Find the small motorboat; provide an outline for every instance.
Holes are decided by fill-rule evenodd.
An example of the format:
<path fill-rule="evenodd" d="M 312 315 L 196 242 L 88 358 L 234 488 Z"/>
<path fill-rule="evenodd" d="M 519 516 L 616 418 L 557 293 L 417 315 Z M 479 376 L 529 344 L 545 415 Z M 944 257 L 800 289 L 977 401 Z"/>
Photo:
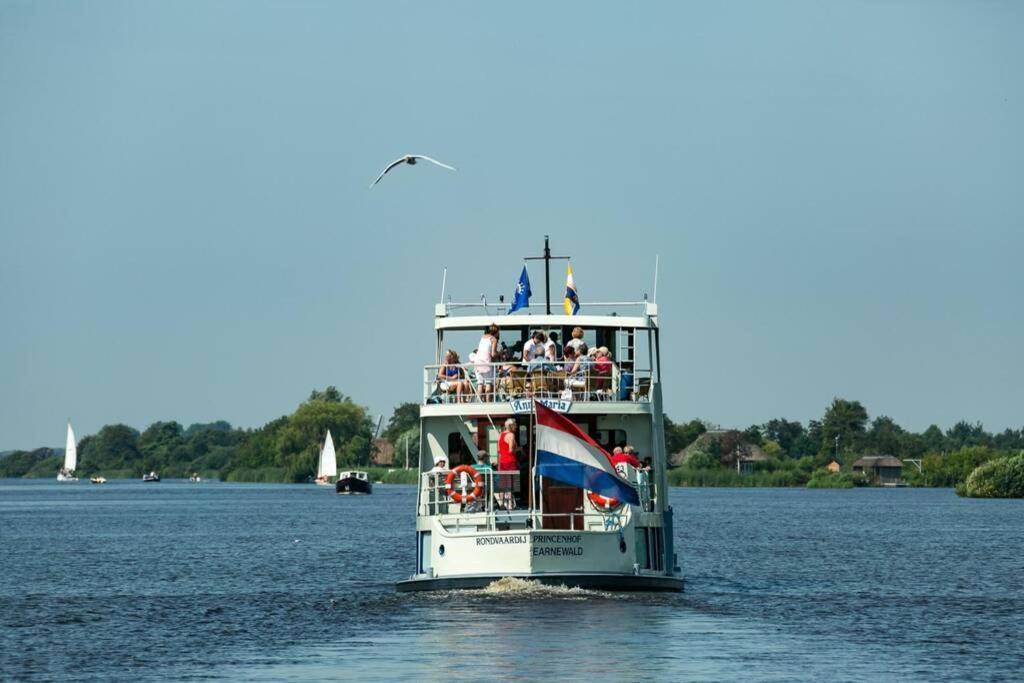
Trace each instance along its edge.
<path fill-rule="evenodd" d="M 189 477 L 189 481 L 192 483 L 199 483 L 202 481 L 200 476 L 196 473 L 194 473 Z"/>
<path fill-rule="evenodd" d="M 149 473 L 143 475 L 142 480 L 144 482 L 160 482 L 160 477 L 154 470 Z"/>
<path fill-rule="evenodd" d="M 107 483 L 107 479 L 102 476 L 95 476 L 90 478 L 90 482 L 94 484 L 103 484 Z"/>
<path fill-rule="evenodd" d="M 336 493 L 344 495 L 359 494 L 372 494 L 372 483 L 369 479 L 367 473 L 363 471 L 346 471 L 339 474 L 338 479 L 335 485 Z"/>

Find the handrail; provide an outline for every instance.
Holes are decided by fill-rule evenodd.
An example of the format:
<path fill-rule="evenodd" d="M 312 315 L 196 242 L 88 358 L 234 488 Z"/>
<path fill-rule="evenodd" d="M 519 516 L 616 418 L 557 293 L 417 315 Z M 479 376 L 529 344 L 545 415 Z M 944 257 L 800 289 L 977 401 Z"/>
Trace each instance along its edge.
<path fill-rule="evenodd" d="M 530 527 L 542 529 L 544 519 L 570 519 L 570 530 L 586 530 L 588 521 L 600 521 L 594 527 L 609 528 L 609 519 L 621 518 L 627 512 L 625 507 L 611 513 L 586 511 L 585 506 L 570 512 L 554 513 L 518 506 L 511 509 L 499 509 L 495 504 L 499 501 L 508 502 L 503 495 L 520 491 L 521 472 L 515 470 L 503 471 L 485 469 L 477 471 L 484 479 L 481 495 L 472 501 L 467 501 L 467 494 L 474 490 L 474 483 L 465 472 L 459 472 L 453 480 L 453 492 L 460 494 L 463 500 L 459 503 L 448 496 L 446 480 L 452 470 L 439 470 L 420 473 L 420 500 L 418 516 L 438 517 L 453 522 L 456 527 L 484 526 L 491 531 L 500 530 L 499 525 L 506 526 L 516 520 L 524 523 L 531 519 Z M 656 509 L 656 489 L 647 472 L 633 470 L 630 479 L 640 494 L 641 503 L 638 507 L 640 511 L 652 511 Z M 582 529 L 576 529 L 576 519 L 582 519 Z"/>
<path fill-rule="evenodd" d="M 581 372 L 571 373 L 572 362 L 537 360 L 529 362 L 514 361 L 481 363 L 435 364 L 424 366 L 423 404 L 440 403 L 484 403 L 534 397 L 582 401 L 644 402 L 650 400 L 651 385 L 655 380 L 653 370 L 645 368 L 623 369 L 623 363 L 611 363 L 608 372 L 598 372 L 595 364 L 589 361 Z M 458 368 L 459 372 L 452 376 L 439 376 L 441 368 Z M 483 386 L 491 387 L 488 391 L 481 391 Z"/>

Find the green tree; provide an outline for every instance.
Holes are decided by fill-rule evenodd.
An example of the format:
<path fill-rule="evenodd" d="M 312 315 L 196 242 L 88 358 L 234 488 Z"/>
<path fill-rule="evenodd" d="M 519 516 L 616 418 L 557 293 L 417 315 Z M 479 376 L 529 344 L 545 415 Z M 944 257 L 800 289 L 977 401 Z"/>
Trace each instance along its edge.
<path fill-rule="evenodd" d="M 663 422 L 665 442 L 667 454 L 671 456 L 683 450 L 708 430 L 702 421 L 694 419 L 684 424 L 676 424 L 666 415 Z"/>
<path fill-rule="evenodd" d="M 135 475 L 140 476 L 145 471 L 142 454 L 138 447 L 139 432 L 131 427 L 121 424 L 103 426 L 95 436 L 82 439 L 78 444 L 79 462 L 79 474 L 85 476 L 105 470 L 129 470 Z"/>
<path fill-rule="evenodd" d="M 866 409 L 857 401 L 850 401 L 839 398 L 834 398 L 833 402 L 826 411 L 821 424 L 821 441 L 819 445 L 819 453 L 824 454 L 830 453 L 834 446 L 835 436 L 840 436 L 840 448 L 845 451 L 858 452 L 862 446 L 864 438 L 868 416 Z"/>
<path fill-rule="evenodd" d="M 762 425 L 761 430 L 765 438 L 777 443 L 785 453 L 797 458 L 807 453 L 794 454 L 794 445 L 800 438 L 807 435 L 800 421 L 789 421 L 783 418 L 773 419 Z M 817 451 L 816 445 L 813 450 Z"/>
<path fill-rule="evenodd" d="M 407 402 L 399 404 L 394 410 L 382 435 L 386 439 L 397 447 L 397 440 L 400 435 L 412 428 L 416 428 L 418 434 L 419 420 L 419 409 L 420 407 L 418 403 Z"/>
<path fill-rule="evenodd" d="M 977 446 L 990 445 L 992 436 L 984 431 L 982 423 L 978 422 L 973 425 L 962 419 L 946 432 L 947 443 L 950 449 L 962 448 L 966 446 Z"/>
<path fill-rule="evenodd" d="M 906 432 L 891 418 L 885 415 L 876 417 L 871 423 L 871 427 L 866 434 L 865 444 L 866 448 L 879 454 L 900 455 L 901 436 Z"/>
<path fill-rule="evenodd" d="M 335 386 L 329 385 L 322 391 L 314 389 L 309 396 L 308 401 L 322 401 L 334 403 L 340 403 L 347 399 Z"/>
<path fill-rule="evenodd" d="M 937 425 L 932 424 L 923 432 L 921 436 L 927 451 L 936 452 L 941 452 L 948 449 L 946 443 L 945 437 L 941 429 Z"/>
<path fill-rule="evenodd" d="M 347 397 L 340 401 L 335 401 L 331 398 L 306 400 L 288 419 L 276 434 L 278 461 L 288 472 L 289 478 L 294 481 L 302 481 L 315 473 L 316 459 L 326 431 L 330 428 L 335 445 L 339 464 L 364 466 L 369 463 L 372 432 L 372 425 L 363 407 L 356 404 Z"/>

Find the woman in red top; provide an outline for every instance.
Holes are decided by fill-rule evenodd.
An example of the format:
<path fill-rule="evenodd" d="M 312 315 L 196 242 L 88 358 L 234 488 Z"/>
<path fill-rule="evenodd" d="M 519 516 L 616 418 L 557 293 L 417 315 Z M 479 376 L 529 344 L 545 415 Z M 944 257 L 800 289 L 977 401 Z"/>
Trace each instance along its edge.
<path fill-rule="evenodd" d="M 504 424 L 504 429 L 499 437 L 498 448 L 498 472 L 518 471 L 519 467 L 516 455 L 518 449 L 516 437 L 516 421 L 512 418 L 508 418 Z M 499 492 L 499 504 L 508 509 L 512 509 L 516 506 L 512 490 L 514 483 L 514 478 L 509 475 L 500 475 L 498 484 Z"/>

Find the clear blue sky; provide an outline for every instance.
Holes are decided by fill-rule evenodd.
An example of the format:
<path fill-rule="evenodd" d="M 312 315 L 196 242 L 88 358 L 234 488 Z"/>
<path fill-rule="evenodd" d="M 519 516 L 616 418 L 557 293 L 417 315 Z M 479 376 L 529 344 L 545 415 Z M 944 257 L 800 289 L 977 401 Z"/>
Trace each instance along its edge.
<path fill-rule="evenodd" d="M 419 396 L 422 367 L 432 356 L 431 316 L 444 264 L 457 299 L 511 293 L 525 254 L 537 253 L 546 232 L 558 252 L 572 253 L 582 301 L 639 296 L 651 287 L 654 256 L 660 254 L 666 410 L 675 420 L 701 417 L 727 425 L 819 417 L 834 395 L 854 399 L 914 430 L 967 418 L 995 429 L 1024 424 L 1024 315 L 1022 311 L 1024 234 L 1024 5 L 1012 2 L 558 3 L 496 3 L 16 2 L 0 2 L 0 449 L 62 444 L 64 419 L 71 417 L 81 436 L 118 421 L 140 428 L 159 418 L 256 426 L 291 411 L 313 388 L 333 384 L 377 413 Z M 386 162 L 408 151 L 436 156 L 460 170 L 405 166 L 372 191 L 366 188 Z"/>

